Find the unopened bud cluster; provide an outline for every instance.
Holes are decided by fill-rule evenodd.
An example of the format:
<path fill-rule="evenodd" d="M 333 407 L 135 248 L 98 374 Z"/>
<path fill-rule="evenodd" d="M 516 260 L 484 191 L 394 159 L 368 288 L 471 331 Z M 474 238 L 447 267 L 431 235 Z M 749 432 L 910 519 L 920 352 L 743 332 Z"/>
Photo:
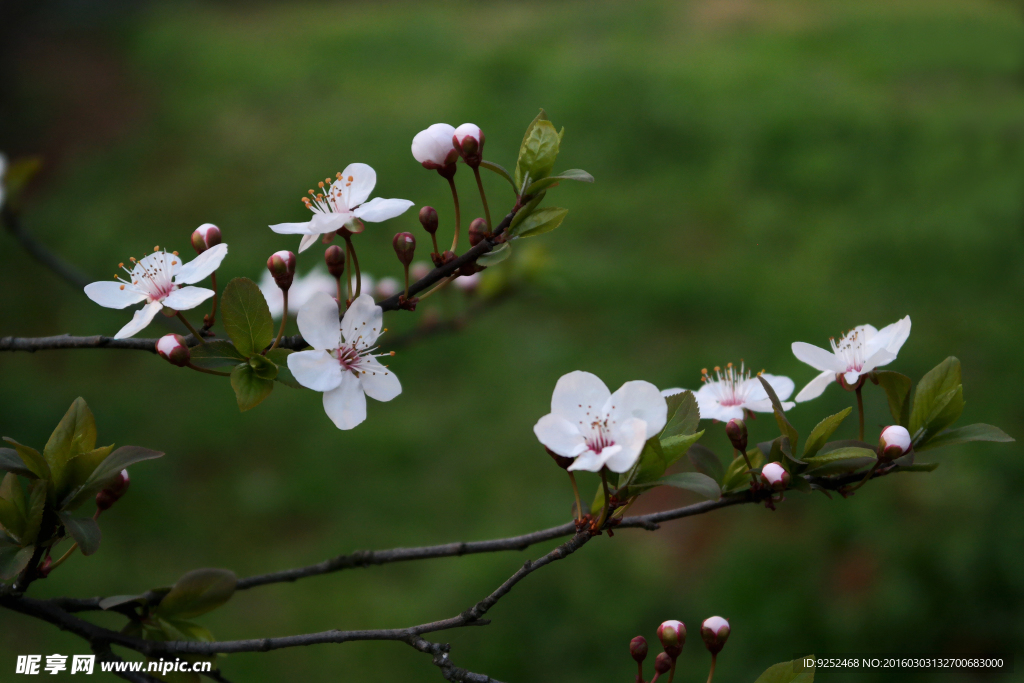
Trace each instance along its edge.
<path fill-rule="evenodd" d="M 667 620 L 658 626 L 657 635 L 664 651 L 658 654 L 654 661 L 655 676 L 651 679 L 651 683 L 655 682 L 664 674 L 674 671 L 678 659 L 682 653 L 687 633 L 684 622 L 676 620 Z M 708 650 L 714 657 L 720 652 L 729 636 L 729 622 L 721 617 L 715 616 L 704 620 L 701 626 L 701 636 Z M 643 677 L 643 664 L 648 654 L 648 644 L 644 636 L 637 636 L 630 641 L 630 654 L 638 666 L 636 683 L 646 683 Z"/>

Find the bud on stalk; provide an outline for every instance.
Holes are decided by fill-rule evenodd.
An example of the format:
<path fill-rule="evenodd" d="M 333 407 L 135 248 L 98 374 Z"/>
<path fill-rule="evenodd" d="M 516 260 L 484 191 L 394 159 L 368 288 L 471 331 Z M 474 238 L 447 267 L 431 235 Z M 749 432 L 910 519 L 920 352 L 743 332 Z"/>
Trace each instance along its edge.
<path fill-rule="evenodd" d="M 667 655 L 673 660 L 677 659 L 680 655 L 682 651 L 686 636 L 686 631 L 685 624 L 677 620 L 669 620 L 664 622 L 658 627 L 657 632 L 658 637 Z"/>
<path fill-rule="evenodd" d="M 104 511 L 108 509 L 123 496 L 129 487 L 130 481 L 127 470 L 123 469 L 109 484 L 96 495 L 96 503 L 99 511 Z"/>
<path fill-rule="evenodd" d="M 633 659 L 638 663 L 642 663 L 645 659 L 648 653 L 648 645 L 646 639 L 642 636 L 637 636 L 630 641 L 630 653 Z"/>
<path fill-rule="evenodd" d="M 290 287 L 294 278 L 296 262 L 296 258 L 294 253 L 285 250 L 276 252 L 267 260 L 267 266 L 277 285 L 283 291 L 287 291 Z"/>
<path fill-rule="evenodd" d="M 745 454 L 748 442 L 748 433 L 745 423 L 742 419 L 734 418 L 727 423 L 725 430 L 728 437 L 734 448 L 736 448 L 740 453 Z"/>
<path fill-rule="evenodd" d="M 216 226 L 210 223 L 205 223 L 198 228 L 192 233 L 191 242 L 196 252 L 200 254 L 212 247 L 221 243 L 222 237 L 220 229 Z"/>
<path fill-rule="evenodd" d="M 761 478 L 763 483 L 770 488 L 776 491 L 782 491 L 787 488 L 791 480 L 791 476 L 778 461 L 766 464 L 762 469 Z"/>
<path fill-rule="evenodd" d="M 471 168 L 477 168 L 482 161 L 482 151 L 485 140 L 485 136 L 479 127 L 471 123 L 464 123 L 455 129 L 452 139 L 453 146 L 458 153 Z"/>
<path fill-rule="evenodd" d="M 416 243 L 414 236 L 410 233 L 406 232 L 402 232 L 395 235 L 393 239 L 393 247 L 399 260 L 407 270 L 413 259 Z"/>
<path fill-rule="evenodd" d="M 167 334 L 157 340 L 156 346 L 156 350 L 160 356 L 164 358 L 173 365 L 180 367 L 185 367 L 189 365 L 190 361 L 190 351 L 183 337 L 177 334 Z"/>
<path fill-rule="evenodd" d="M 898 458 L 909 452 L 912 448 L 912 440 L 908 430 L 900 425 L 893 425 L 885 428 L 881 433 L 878 450 L 878 457 L 880 462 L 889 462 Z"/>
<path fill-rule="evenodd" d="M 485 239 L 489 230 L 487 223 L 484 219 L 478 217 L 471 222 L 468 234 L 470 245 L 475 246 Z"/>
<path fill-rule="evenodd" d="M 658 654 L 655 660 L 655 670 L 658 675 L 662 675 L 670 671 L 673 665 L 673 661 L 667 653 L 663 652 Z"/>
<path fill-rule="evenodd" d="M 707 619 L 702 623 L 701 630 L 701 635 L 709 652 L 713 655 L 717 655 L 723 648 L 730 634 L 730 626 L 727 620 L 719 616 L 714 616 Z"/>
<path fill-rule="evenodd" d="M 325 250 L 324 258 L 330 275 L 337 279 L 343 276 L 345 268 L 345 251 L 339 245 L 332 245 Z"/>

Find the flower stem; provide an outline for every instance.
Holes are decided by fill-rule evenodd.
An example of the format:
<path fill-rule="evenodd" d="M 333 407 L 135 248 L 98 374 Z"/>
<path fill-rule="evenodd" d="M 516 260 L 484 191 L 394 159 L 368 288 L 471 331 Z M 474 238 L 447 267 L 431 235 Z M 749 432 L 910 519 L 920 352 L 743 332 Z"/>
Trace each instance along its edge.
<path fill-rule="evenodd" d="M 353 298 L 352 277 L 351 258 L 348 250 L 346 250 L 345 257 L 345 269 L 346 289 L 347 295 L 345 298 L 346 301 L 351 301 Z M 342 300 L 339 293 L 339 311 L 340 309 L 340 303 Z"/>
<path fill-rule="evenodd" d="M 453 177 L 447 178 L 452 192 L 455 214 L 455 230 L 451 249 L 453 252 L 456 250 L 461 230 L 461 215 L 459 199 Z"/>
<path fill-rule="evenodd" d="M 72 554 L 78 547 L 78 543 L 76 541 L 62 556 L 51 565 L 49 571 L 53 571 L 55 569 L 68 559 Z"/>
<path fill-rule="evenodd" d="M 712 654 L 712 658 L 711 665 L 708 678 L 706 683 L 711 683 L 714 674 L 717 658 L 717 654 Z"/>
<path fill-rule="evenodd" d="M 669 674 L 669 678 L 668 683 L 673 683 L 674 675 L 675 673 L 677 660 L 673 658 L 671 668 Z"/>
<path fill-rule="evenodd" d="M 863 442 L 864 436 L 864 411 L 862 395 L 862 386 L 858 386 L 855 391 L 857 400 L 857 404 L 859 416 L 859 440 Z"/>
<path fill-rule="evenodd" d="M 354 268 L 355 286 L 355 298 L 361 295 L 361 272 L 357 256 L 349 235 L 345 234 L 345 239 L 347 247 L 347 254 L 351 254 L 352 263 Z"/>
<path fill-rule="evenodd" d="M 746 453 L 747 452 L 741 452 L 747 466 L 748 470 L 753 470 L 752 463 Z M 757 481 L 756 475 L 751 471 L 752 484 L 756 485 Z M 737 457 L 738 449 L 734 448 L 734 459 Z"/>
<path fill-rule="evenodd" d="M 201 372 L 218 376 L 230 377 L 230 373 L 226 373 L 213 370 L 196 366 L 190 363 L 186 366 L 192 369 Z"/>
<path fill-rule="evenodd" d="M 288 289 L 282 290 L 283 300 L 283 308 L 281 325 L 278 334 L 269 350 L 274 350 L 278 345 L 283 335 L 288 317 Z"/>
<path fill-rule="evenodd" d="M 485 215 L 485 219 L 487 223 L 488 231 L 492 230 L 492 226 L 490 213 L 486 195 L 482 182 L 481 176 L 479 172 L 479 167 L 475 167 L 473 168 L 480 195 Z"/>
<path fill-rule="evenodd" d="M 576 521 L 580 520 L 582 517 L 582 512 L 580 496 L 576 480 L 573 472 L 567 471 L 571 482 L 574 494 L 576 506 Z"/>
<path fill-rule="evenodd" d="M 177 311 L 177 316 L 183 323 L 191 333 L 200 343 L 205 344 L 206 342 L 202 336 L 189 322 L 185 317 L 181 311 Z"/>
<path fill-rule="evenodd" d="M 433 254 L 441 254 L 438 247 L 436 235 L 436 231 L 431 234 L 430 232 L 433 246 Z"/>
<path fill-rule="evenodd" d="M 409 278 L 409 264 L 404 264 L 405 286 L 405 291 L 404 296 L 407 301 L 409 297 L 409 285 L 410 287 Z"/>

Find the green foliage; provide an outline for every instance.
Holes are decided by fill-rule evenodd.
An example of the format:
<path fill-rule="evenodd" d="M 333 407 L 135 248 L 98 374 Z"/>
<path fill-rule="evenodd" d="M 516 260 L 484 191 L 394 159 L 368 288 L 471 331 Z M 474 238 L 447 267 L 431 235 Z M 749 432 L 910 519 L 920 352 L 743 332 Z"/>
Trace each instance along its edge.
<path fill-rule="evenodd" d="M 813 654 L 806 657 L 776 664 L 770 667 L 756 679 L 755 683 L 813 683 L 815 670 L 814 666 L 809 667 L 805 666 L 805 659 L 814 659 Z"/>
<path fill-rule="evenodd" d="M 559 153 L 561 138 L 564 131 L 558 132 L 542 109 L 528 127 L 524 136 L 518 156 L 514 179 L 517 188 L 524 188 L 527 182 L 537 181 L 550 175 Z"/>
<path fill-rule="evenodd" d="M 96 521 L 92 518 L 83 518 L 75 517 L 64 511 L 60 511 L 58 516 L 68 533 L 79 546 L 82 553 L 87 556 L 92 554 L 98 550 L 101 538 L 101 531 Z"/>
<path fill-rule="evenodd" d="M 193 365 L 207 369 L 214 369 L 234 366 L 241 362 L 245 362 L 248 358 L 240 353 L 234 344 L 226 340 L 216 340 L 201 344 L 190 349 L 190 360 Z"/>
<path fill-rule="evenodd" d="M 710 477 L 720 485 L 722 484 L 725 474 L 725 470 L 718 456 L 710 449 L 700 444 L 694 444 L 687 450 L 687 456 L 696 470 Z"/>
<path fill-rule="evenodd" d="M 97 466 L 83 483 L 72 489 L 62 501 L 59 507 L 64 510 L 73 510 L 93 497 L 124 469 L 138 462 L 162 457 L 164 453 L 136 446 L 123 446 L 114 451 Z"/>
<path fill-rule="evenodd" d="M 526 190 L 524 194 L 528 196 L 548 189 L 556 185 L 562 180 L 573 180 L 583 182 L 594 183 L 594 177 L 581 169 L 570 169 L 536 181 L 531 184 Z"/>
<path fill-rule="evenodd" d="M 708 499 L 717 500 L 721 497 L 722 492 L 718 483 L 711 477 L 699 472 L 681 472 L 664 476 L 654 481 L 633 486 L 639 488 L 652 488 L 658 486 L 670 486 L 690 491 Z"/>
<path fill-rule="evenodd" d="M 849 407 L 838 413 L 827 417 L 820 421 L 814 428 L 809 435 L 804 447 L 802 457 L 804 461 L 809 462 L 808 458 L 814 455 L 824 446 L 828 439 L 841 424 L 846 417 L 852 412 L 853 407 Z"/>
<path fill-rule="evenodd" d="M 512 254 L 511 244 L 508 242 L 504 242 L 493 249 L 489 252 L 479 257 L 476 262 L 479 266 L 493 266 L 507 259 Z"/>
<path fill-rule="evenodd" d="M 225 330 L 238 352 L 246 358 L 261 352 L 274 340 L 274 326 L 267 302 L 257 284 L 247 278 L 234 278 L 224 289 L 221 302 L 223 323 Z"/>
<path fill-rule="evenodd" d="M 727 493 L 746 488 L 750 485 L 750 471 L 758 471 L 765 463 L 765 457 L 759 448 L 747 450 L 747 456 L 750 460 L 752 469 L 748 469 L 746 462 L 741 454 L 736 456 L 728 466 L 723 477 L 721 487 L 722 491 Z"/>
<path fill-rule="evenodd" d="M 871 380 L 882 387 L 886 393 L 890 410 L 894 423 L 908 428 L 910 417 L 910 404 L 909 397 L 913 383 L 911 379 L 905 375 L 892 371 L 877 371 L 871 374 Z"/>
<path fill-rule="evenodd" d="M 237 582 L 237 576 L 228 569 L 204 568 L 191 571 L 182 576 L 163 598 L 154 610 L 154 614 L 164 618 L 189 619 L 202 615 L 226 603 L 233 595 Z"/>
<path fill-rule="evenodd" d="M 775 418 L 782 435 L 788 437 L 789 443 L 789 447 L 794 450 L 797 446 L 799 437 L 798 433 L 786 417 L 781 403 L 776 393 L 770 384 L 762 377 L 759 374 L 757 377 L 765 390 L 772 404 Z"/>
<path fill-rule="evenodd" d="M 925 443 L 930 437 L 953 422 L 959 415 L 963 408 L 961 373 L 961 367 L 958 359 L 952 356 L 947 358 L 923 376 L 915 390 L 909 425 L 909 430 L 916 446 Z"/>
<path fill-rule="evenodd" d="M 919 451 L 977 441 L 984 441 L 1006 443 L 1015 440 L 997 427 L 980 423 L 947 430 L 939 433 L 915 450 Z"/>
<path fill-rule="evenodd" d="M 870 449 L 852 446 L 837 447 L 831 450 L 823 449 L 818 455 L 803 458 L 808 465 L 805 473 L 820 476 L 848 473 L 874 464 L 877 459 L 876 452 Z"/>
<path fill-rule="evenodd" d="M 240 411 L 244 412 L 253 408 L 267 398 L 273 390 L 273 380 L 259 377 L 255 369 L 247 362 L 237 365 L 231 372 L 231 385 L 235 392 L 238 406 Z"/>
<path fill-rule="evenodd" d="M 553 230 L 560 226 L 569 210 L 557 207 L 547 207 L 532 211 L 516 226 L 510 230 L 510 236 L 524 238 L 539 235 Z"/>

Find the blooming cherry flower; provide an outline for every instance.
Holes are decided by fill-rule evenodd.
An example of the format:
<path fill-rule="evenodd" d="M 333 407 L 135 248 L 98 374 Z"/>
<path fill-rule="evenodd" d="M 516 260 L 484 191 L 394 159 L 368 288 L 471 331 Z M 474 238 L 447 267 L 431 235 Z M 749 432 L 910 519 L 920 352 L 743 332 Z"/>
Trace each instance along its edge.
<path fill-rule="evenodd" d="M 822 372 L 797 394 L 795 402 L 803 402 L 820 396 L 829 384 L 842 378 L 847 385 L 855 385 L 862 377 L 877 368 L 888 364 L 895 360 L 900 349 L 907 339 L 911 330 L 911 321 L 909 315 L 902 319 L 879 330 L 870 325 L 861 325 L 843 335 L 838 342 L 831 338 L 831 352 L 805 342 L 793 342 L 792 350 L 796 358 Z"/>
<path fill-rule="evenodd" d="M 135 265 L 130 270 L 122 263 L 118 265 L 131 276 L 127 279 L 116 276 L 115 281 L 102 281 L 91 283 L 84 288 L 86 296 L 103 307 L 122 309 L 145 300 L 147 305 L 135 312 L 131 321 L 115 334 L 116 339 L 131 337 L 146 327 L 163 307 L 178 311 L 192 309 L 214 295 L 214 291 L 206 288 L 186 286 L 203 280 L 217 270 L 227 253 L 228 245 L 222 243 L 208 249 L 184 266 L 177 252 L 169 252 L 157 250 L 140 260 L 130 259 Z"/>
<path fill-rule="evenodd" d="M 348 227 L 356 232 L 356 219 L 368 222 L 380 222 L 399 216 L 412 206 L 413 202 L 403 199 L 384 199 L 379 197 L 366 201 L 376 184 L 376 174 L 373 168 L 364 163 L 353 163 L 337 174 L 335 180 L 326 179 L 318 184 L 319 191 L 309 190 L 311 197 L 303 197 L 302 202 L 315 214 L 310 221 L 303 223 L 285 223 L 269 226 L 273 231 L 280 234 L 302 234 L 298 252 L 306 251 L 322 234 L 334 232 L 343 227 Z"/>
<path fill-rule="evenodd" d="M 732 363 L 728 363 L 724 371 L 718 365 L 714 369 L 714 376 L 710 375 L 707 369 L 702 369 L 702 387 L 694 393 L 699 409 L 701 419 L 711 419 L 726 422 L 732 419 L 740 419 L 744 417 L 744 410 L 756 412 L 773 412 L 773 406 L 762 384 L 742 363 L 738 370 Z M 759 375 L 771 385 L 781 402 L 783 410 L 788 410 L 794 406 L 793 402 L 786 401 L 794 390 L 795 384 L 789 377 L 767 374 L 762 371 Z M 662 394 L 667 397 L 687 390 L 681 388 L 665 389 Z"/>
<path fill-rule="evenodd" d="M 543 445 L 558 455 L 576 459 L 567 469 L 597 472 L 607 466 L 609 470 L 620 473 L 628 471 L 637 460 L 647 440 L 661 431 L 667 420 L 667 403 L 655 386 L 645 381 L 629 381 L 613 394 L 599 378 L 589 372 L 575 371 L 560 377 L 552 395 L 551 412 L 535 423 L 534 432 Z"/>
<path fill-rule="evenodd" d="M 287 362 L 289 369 L 297 381 L 306 387 L 323 393 L 324 410 L 339 429 L 351 429 L 366 420 L 366 396 L 382 401 L 390 401 L 402 392 L 401 385 L 395 374 L 375 358 L 394 354 L 374 353 L 376 340 L 382 332 L 382 310 L 368 293 L 355 299 L 339 323 L 338 303 L 327 294 L 316 292 L 298 313 L 297 323 L 302 336 L 314 349 L 289 354 Z"/>
<path fill-rule="evenodd" d="M 437 123 L 416 134 L 413 139 L 411 149 L 414 158 L 426 168 L 439 170 L 451 167 L 459 157 L 459 152 L 454 148 L 453 140 L 456 130 L 453 126 L 445 123 Z"/>

